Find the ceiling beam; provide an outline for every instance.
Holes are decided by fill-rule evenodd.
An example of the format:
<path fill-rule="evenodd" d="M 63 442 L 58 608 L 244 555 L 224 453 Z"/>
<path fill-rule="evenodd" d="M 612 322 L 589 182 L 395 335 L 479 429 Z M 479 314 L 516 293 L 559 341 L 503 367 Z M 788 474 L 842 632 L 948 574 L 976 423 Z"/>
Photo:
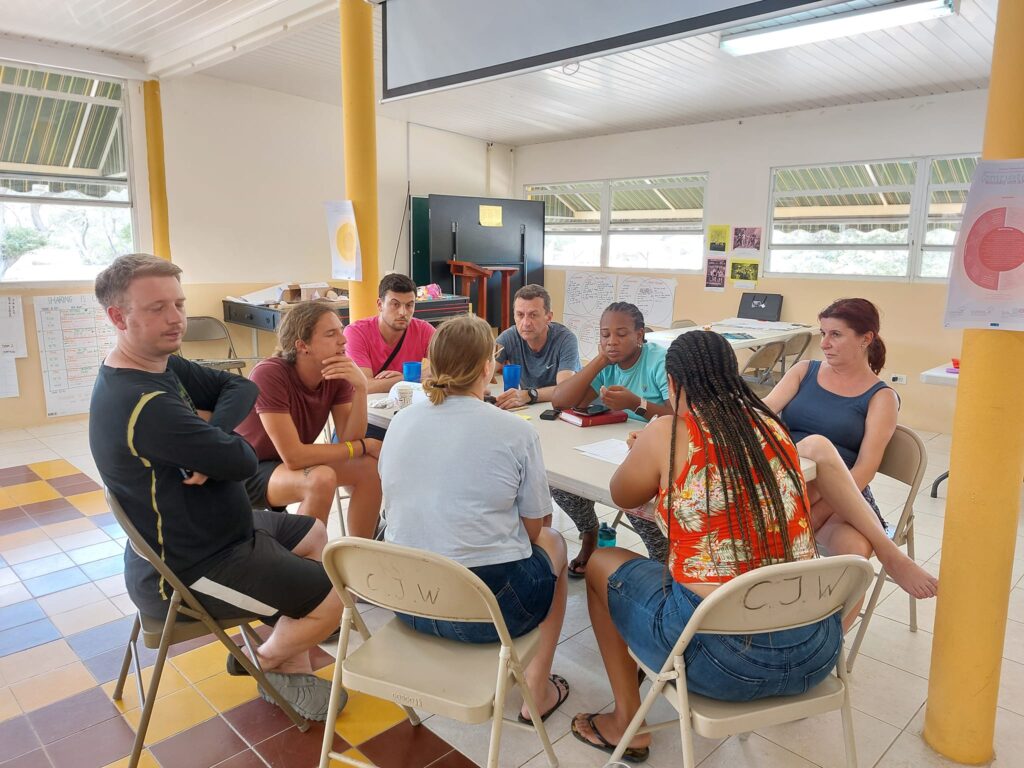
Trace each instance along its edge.
<path fill-rule="evenodd" d="M 65 70 L 77 75 L 85 73 L 108 78 L 147 79 L 145 66 L 141 59 L 76 46 L 72 44 L 33 39 L 0 33 L 0 49 L 5 60 L 50 69 Z M 70 94 L 60 94 L 64 98 L 69 98 Z"/>
<path fill-rule="evenodd" d="M 153 56 L 147 63 L 148 72 L 151 77 L 165 77 L 192 74 L 247 53 L 272 41 L 277 38 L 331 14 L 338 14 L 338 0 L 283 0 L 264 10 L 199 36 L 190 42 L 171 51 Z"/>

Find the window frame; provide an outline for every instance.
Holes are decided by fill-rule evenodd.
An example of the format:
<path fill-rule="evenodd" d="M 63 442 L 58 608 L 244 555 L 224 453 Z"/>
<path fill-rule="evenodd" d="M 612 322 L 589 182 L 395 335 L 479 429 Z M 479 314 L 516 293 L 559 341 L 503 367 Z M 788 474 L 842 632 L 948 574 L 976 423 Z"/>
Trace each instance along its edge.
<path fill-rule="evenodd" d="M 132 233 L 132 252 L 140 252 L 140 228 L 134 155 L 131 98 L 132 81 L 124 78 L 66 68 L 43 66 L 0 58 L 0 65 L 58 76 L 82 78 L 120 85 L 120 100 L 97 96 L 0 83 L 0 92 L 43 98 L 55 99 L 116 108 L 120 110 L 120 125 L 112 132 L 103 156 L 113 147 L 116 135 L 120 132 L 124 158 L 124 177 L 81 174 L 75 174 L 73 168 L 0 162 L 0 177 L 43 183 L 107 184 L 111 182 L 124 185 L 128 197 L 127 201 L 80 198 L 63 198 L 50 195 L 16 195 L 0 193 L 1 203 L 52 205 L 80 208 L 93 207 L 121 208 L 128 210 Z M 29 280 L 12 280 L 0 275 L 0 289 L 3 285 L 32 289 L 39 287 L 72 286 L 91 284 L 93 280 L 33 278 Z M 80 142 L 84 134 L 79 134 L 75 143 Z M 86 121 L 83 117 L 83 132 Z"/>
<path fill-rule="evenodd" d="M 545 261 L 545 268 L 570 270 L 577 269 L 598 269 L 609 272 L 634 273 L 639 271 L 661 274 L 681 274 L 694 275 L 703 273 L 703 244 L 706 237 L 706 202 L 710 173 L 706 171 L 696 172 L 664 173 L 614 178 L 577 180 L 569 182 L 536 182 L 523 185 L 523 198 L 529 200 L 533 189 L 540 187 L 571 187 L 575 185 L 600 185 L 598 232 L 600 239 L 600 254 L 599 263 L 595 265 L 582 265 L 550 264 Z M 610 264 L 611 236 L 618 233 L 613 230 L 612 221 L 612 184 L 647 179 L 653 181 L 661 179 L 673 179 L 681 177 L 702 177 L 702 181 L 670 182 L 649 186 L 645 189 L 685 189 L 702 188 L 705 205 L 701 207 L 700 228 L 702 263 L 695 269 L 627 266 L 614 266 Z M 643 234 L 683 234 L 674 229 L 644 229 Z M 545 238 L 549 234 L 545 224 Z M 550 192 L 552 196 L 563 193 Z"/>
<path fill-rule="evenodd" d="M 934 161 L 981 156 L 979 151 L 865 160 L 846 160 L 827 163 L 771 166 L 767 208 L 767 238 L 764 257 L 764 276 L 774 278 L 793 278 L 819 280 L 848 280 L 873 282 L 946 283 L 949 277 L 929 277 L 920 275 L 925 250 L 949 250 L 952 255 L 953 246 L 926 246 L 925 242 L 932 191 L 969 190 L 971 184 L 931 184 L 931 166 Z M 839 246 L 811 244 L 799 246 L 791 246 L 793 250 L 820 250 L 907 251 L 907 272 L 901 275 L 865 275 L 834 273 L 812 273 L 775 270 L 771 267 L 773 250 L 784 250 L 788 248 L 773 245 L 775 219 L 777 172 L 781 170 L 808 170 L 853 165 L 876 165 L 886 163 L 914 163 L 915 176 L 913 185 L 889 185 L 866 188 L 852 187 L 833 190 L 800 190 L 783 192 L 781 196 L 797 196 L 802 193 L 839 195 L 872 194 L 910 191 L 907 244 L 851 244 Z"/>

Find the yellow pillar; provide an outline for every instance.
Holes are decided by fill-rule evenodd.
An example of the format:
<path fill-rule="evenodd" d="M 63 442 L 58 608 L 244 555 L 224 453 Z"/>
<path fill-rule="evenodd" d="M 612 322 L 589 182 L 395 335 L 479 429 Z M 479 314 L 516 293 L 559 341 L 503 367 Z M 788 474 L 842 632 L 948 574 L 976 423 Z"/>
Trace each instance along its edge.
<path fill-rule="evenodd" d="M 377 285 L 379 281 L 378 238 L 378 216 L 374 64 L 373 51 L 373 6 L 363 0 L 340 0 L 342 101 L 346 198 L 353 202 L 360 243 L 362 266 L 362 282 L 349 282 L 351 321 L 376 314 Z"/>
<path fill-rule="evenodd" d="M 949 492 L 943 537 L 940 580 L 923 739 L 940 753 L 961 763 L 980 764 L 992 759 L 995 719 L 1024 463 L 1024 400 L 1021 396 L 1021 383 L 1024 379 L 1024 332 L 971 330 L 964 332 L 950 469 Z M 1024 45 L 1024 2 L 1004 2 L 999 3 L 983 152 L 984 159 L 1024 158 Z"/>
<path fill-rule="evenodd" d="M 170 260 L 169 226 L 162 122 L 162 114 L 159 82 L 151 79 L 143 84 L 145 123 L 147 147 L 147 160 L 153 246 L 153 255 Z"/>

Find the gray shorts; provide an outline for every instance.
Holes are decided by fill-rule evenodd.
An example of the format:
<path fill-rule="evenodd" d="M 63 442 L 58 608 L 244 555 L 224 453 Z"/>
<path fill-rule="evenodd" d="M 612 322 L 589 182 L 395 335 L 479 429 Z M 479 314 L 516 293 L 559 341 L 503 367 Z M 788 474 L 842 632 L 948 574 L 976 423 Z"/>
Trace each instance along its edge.
<path fill-rule="evenodd" d="M 245 481 L 246 490 L 253 510 L 269 510 L 277 512 L 286 511 L 286 507 L 275 507 L 270 505 L 266 496 L 270 478 L 273 473 L 283 462 L 276 460 L 259 461 L 257 472 Z"/>

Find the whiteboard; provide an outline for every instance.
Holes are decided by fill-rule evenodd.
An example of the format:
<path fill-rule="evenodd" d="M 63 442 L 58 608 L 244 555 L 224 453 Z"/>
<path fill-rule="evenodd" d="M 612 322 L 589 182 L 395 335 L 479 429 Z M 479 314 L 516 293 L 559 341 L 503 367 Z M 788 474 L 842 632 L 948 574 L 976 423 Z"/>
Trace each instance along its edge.
<path fill-rule="evenodd" d="M 563 323 L 577 336 L 581 358 L 590 359 L 596 356 L 600 337 L 600 317 L 605 308 L 614 302 L 622 301 L 634 304 L 642 311 L 646 325 L 669 328 L 673 319 L 676 281 L 672 279 L 627 275 L 620 276 L 612 273 L 602 272 L 570 271 L 566 275 L 563 317 Z"/>
<path fill-rule="evenodd" d="M 117 340 L 114 329 L 107 320 L 105 313 L 93 295 L 86 294 L 38 296 L 33 299 L 47 413 L 48 417 L 88 413 L 93 385 L 103 360 Z"/>
<path fill-rule="evenodd" d="M 574 61 L 721 28 L 735 26 L 759 18 L 786 15 L 799 8 L 821 5 L 807 0 L 615 0 L 399 0 L 385 0 L 382 13 L 383 45 L 382 67 L 383 97 L 387 100 L 543 68 L 559 62 Z"/>

